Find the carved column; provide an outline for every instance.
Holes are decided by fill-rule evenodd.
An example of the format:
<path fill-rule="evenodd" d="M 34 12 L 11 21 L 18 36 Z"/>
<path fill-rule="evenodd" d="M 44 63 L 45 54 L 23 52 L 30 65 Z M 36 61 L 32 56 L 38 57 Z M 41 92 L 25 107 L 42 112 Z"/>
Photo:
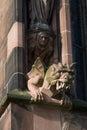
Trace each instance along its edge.
<path fill-rule="evenodd" d="M 22 13 L 22 8 L 24 9 L 23 7 L 24 3 L 23 1 L 19 1 L 15 0 L 13 3 L 14 7 L 14 21 L 8 33 L 7 38 L 7 56 L 5 68 L 5 74 L 6 72 L 5 79 L 5 88 L 6 86 L 7 90 L 11 90 L 15 88 L 23 88 L 25 85 L 25 75 L 24 77 L 26 67 L 25 64 L 26 63 L 25 58 L 25 49 L 24 32 L 24 10 Z"/>
<path fill-rule="evenodd" d="M 8 91 L 12 90 L 15 88 L 19 89 L 19 88 L 23 89 L 23 87 L 26 87 L 25 68 L 26 70 L 25 54 L 25 50 L 24 33 L 24 1 L 22 0 L 8 0 L 10 1 L 3 0 L 5 1 L 0 1 L 0 16 L 3 16 L 1 21 L 1 18 L 0 21 L 0 41 L 0 47 L 1 45 L 1 41 L 3 46 L 0 49 L 2 49 L 0 53 L 1 58 L 3 60 L 5 58 L 3 68 L 4 66 L 4 72 L 2 68 L 2 70 L 4 75 L 4 80 L 2 91 L 0 93 L 0 100 L 6 95 Z M 9 105 L 9 106 L 6 110 L 2 117 L 1 119 L 0 117 L 0 130 L 14 130 L 13 126 L 14 127 L 15 126 L 15 129 L 16 130 L 17 130 L 16 126 L 15 125 L 16 123 L 16 121 L 14 115 L 12 111 L 12 110 L 16 111 L 15 110 L 14 106 Z M 0 77 L 1 82 L 0 80 L 1 84 L 3 81 Z M 1 90 L 1 86 L 0 84 L 0 88 Z M 5 42 L 5 43 L 3 42 L 4 40 Z M 1 55 L 2 52 L 3 55 Z M 3 79 L 3 74 L 2 77 Z M 1 34 L 2 32 L 2 36 Z"/>
<path fill-rule="evenodd" d="M 72 63 L 72 49 L 71 36 L 71 32 L 70 17 L 70 9 L 69 0 L 61 0 L 60 5 L 60 30 L 61 34 L 62 48 L 62 62 L 63 64 L 67 64 L 68 62 L 68 64 Z"/>

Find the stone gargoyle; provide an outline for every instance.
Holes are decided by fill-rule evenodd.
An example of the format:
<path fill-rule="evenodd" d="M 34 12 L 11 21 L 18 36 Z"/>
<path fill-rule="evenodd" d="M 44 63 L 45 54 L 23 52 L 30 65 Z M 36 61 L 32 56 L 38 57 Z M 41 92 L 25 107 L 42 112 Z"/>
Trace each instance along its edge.
<path fill-rule="evenodd" d="M 32 68 L 28 74 L 27 72 L 28 80 L 27 85 L 29 90 L 29 94 L 32 96 L 35 101 L 42 100 L 47 96 L 47 98 L 48 96 L 50 101 L 50 99 L 55 102 L 54 96 L 60 93 L 62 94 L 62 99 L 61 98 L 60 103 L 61 103 L 65 102 L 63 100 L 66 99 L 68 103 L 69 101 L 70 103 L 70 101 L 69 97 L 65 94 L 68 88 L 70 88 L 74 79 L 74 69 L 73 71 L 74 62 L 73 64 L 69 66 L 65 65 L 60 64 L 62 63 L 54 64 L 50 65 L 46 71 L 45 70 L 44 64 L 42 62 L 40 58 L 41 57 L 38 57 L 32 66 Z M 59 100 L 55 100 L 58 101 L 59 104 Z M 45 97 L 44 96 L 45 93 Z M 48 98 L 47 99 L 48 101 Z"/>
<path fill-rule="evenodd" d="M 32 66 L 32 67 L 31 71 L 27 74 L 28 78 L 28 87 L 29 91 L 28 92 L 26 91 L 18 90 L 18 89 L 10 91 L 1 99 L 0 104 L 0 118 L 5 111 L 8 106 L 11 102 L 19 105 L 25 108 L 26 108 L 26 105 L 36 104 L 37 105 L 42 105 L 54 108 L 57 107 L 55 108 L 66 110 L 73 110 L 78 111 L 87 112 L 87 102 L 86 102 L 82 100 L 76 99 L 78 98 L 70 99 L 67 95 L 66 97 L 66 93 L 67 89 L 71 87 L 74 79 L 74 69 L 73 71 L 74 62 L 71 66 L 63 65 L 60 63 L 56 64 L 52 64 L 52 65 L 48 67 L 49 68 L 45 70 L 45 68 L 39 57 L 38 57 L 35 62 Z M 59 94 L 62 93 L 62 97 L 61 98 L 57 97 L 55 100 L 55 95 Z M 34 100 L 31 99 L 33 98 Z"/>

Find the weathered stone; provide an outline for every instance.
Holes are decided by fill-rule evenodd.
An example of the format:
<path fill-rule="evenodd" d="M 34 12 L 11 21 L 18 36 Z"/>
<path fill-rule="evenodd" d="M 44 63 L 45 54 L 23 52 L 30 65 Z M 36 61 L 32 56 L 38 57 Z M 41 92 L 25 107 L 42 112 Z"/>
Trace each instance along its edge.
<path fill-rule="evenodd" d="M 1 1 L 1 0 L 0 1 L 0 44 L 4 38 L 7 34 L 14 20 L 14 9 L 13 0 L 6 1 L 6 0 Z"/>

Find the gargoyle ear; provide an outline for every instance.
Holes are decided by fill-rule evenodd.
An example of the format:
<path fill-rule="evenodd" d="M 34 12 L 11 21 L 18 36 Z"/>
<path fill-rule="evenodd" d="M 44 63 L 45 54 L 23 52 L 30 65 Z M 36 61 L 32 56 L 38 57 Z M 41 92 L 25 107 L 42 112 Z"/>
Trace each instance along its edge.
<path fill-rule="evenodd" d="M 70 69 L 73 69 L 74 67 L 77 63 L 75 62 L 70 65 Z"/>

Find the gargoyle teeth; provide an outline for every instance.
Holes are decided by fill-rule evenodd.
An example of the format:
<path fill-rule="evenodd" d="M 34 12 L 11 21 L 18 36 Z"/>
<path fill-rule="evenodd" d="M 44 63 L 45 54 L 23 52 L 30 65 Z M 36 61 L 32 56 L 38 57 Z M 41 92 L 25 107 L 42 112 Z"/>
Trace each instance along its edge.
<path fill-rule="evenodd" d="M 56 90 L 58 90 L 64 88 L 65 83 L 58 81 L 60 82 L 57 82 L 56 86 Z"/>
<path fill-rule="evenodd" d="M 63 82 L 61 85 L 62 89 L 63 88 L 65 84 Z"/>

